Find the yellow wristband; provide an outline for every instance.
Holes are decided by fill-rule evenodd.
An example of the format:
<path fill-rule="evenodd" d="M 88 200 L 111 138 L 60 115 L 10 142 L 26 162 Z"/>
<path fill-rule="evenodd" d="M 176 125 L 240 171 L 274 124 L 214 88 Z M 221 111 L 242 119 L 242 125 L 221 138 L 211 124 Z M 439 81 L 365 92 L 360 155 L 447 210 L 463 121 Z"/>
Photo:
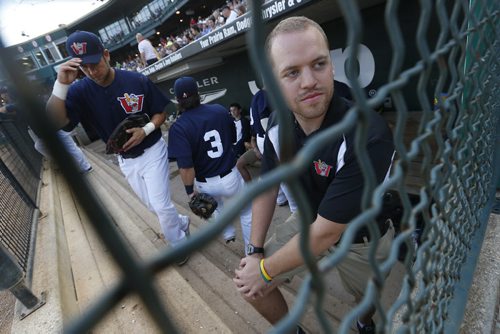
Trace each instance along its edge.
<path fill-rule="evenodd" d="M 270 282 L 272 281 L 272 277 L 269 275 L 265 269 L 264 264 L 264 259 L 261 259 L 260 262 L 260 270 L 263 277 L 266 282 Z"/>

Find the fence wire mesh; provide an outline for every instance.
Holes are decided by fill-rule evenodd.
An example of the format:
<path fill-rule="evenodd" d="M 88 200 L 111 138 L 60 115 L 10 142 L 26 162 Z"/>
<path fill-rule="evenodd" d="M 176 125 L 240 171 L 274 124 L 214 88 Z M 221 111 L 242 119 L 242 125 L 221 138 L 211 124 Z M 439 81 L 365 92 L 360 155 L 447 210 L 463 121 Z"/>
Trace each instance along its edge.
<path fill-rule="evenodd" d="M 0 209 L 0 242 L 14 257 L 22 270 L 27 273 L 28 267 L 32 233 L 34 212 L 38 188 L 41 163 L 40 155 L 33 148 L 33 144 L 28 135 L 26 124 L 16 119 L 0 115 Z"/>
<path fill-rule="evenodd" d="M 404 69 L 405 45 L 398 20 L 399 1 L 387 1 L 384 21 L 392 47 L 392 60 L 386 83 L 374 97 L 368 99 L 356 79 L 350 82 L 356 102 L 341 122 L 313 140 L 295 156 L 282 155 L 285 162 L 279 168 L 248 187 L 235 201 L 235 205 L 227 208 L 210 228 L 174 249 L 165 250 L 145 263 L 138 261 L 115 230 L 107 212 L 93 196 L 90 187 L 71 164 L 59 164 L 72 189 L 81 194 L 80 200 L 96 230 L 123 271 L 123 278 L 65 331 L 70 332 L 88 332 L 127 294 L 138 293 L 160 329 L 165 332 L 177 332 L 153 284 L 154 274 L 175 263 L 176 259 L 198 250 L 220 234 L 250 199 L 284 180 L 288 183 L 302 211 L 306 211 L 300 186 L 294 179 L 302 170 L 314 150 L 340 136 L 346 129 L 356 127 L 360 134 L 367 132 L 366 113 L 390 95 L 397 109 L 394 131 L 397 159 L 388 183 L 375 187 L 362 135 L 356 141 L 356 152 L 366 180 L 363 201 L 364 212 L 350 223 L 336 251 L 318 266 L 312 259 L 305 233 L 301 241 L 301 249 L 311 273 L 306 278 L 288 315 L 273 331 L 281 333 L 293 328 L 303 315 L 305 305 L 312 303 L 323 332 L 334 332 L 326 316 L 324 275 L 344 258 L 360 226 L 368 226 L 371 233 L 377 233 L 372 222 L 381 206 L 382 195 L 389 189 L 396 189 L 400 194 L 404 208 L 401 231 L 394 240 L 389 258 L 382 262 L 371 259 L 374 274 L 367 288 L 364 299 L 345 316 L 336 331 L 348 334 L 351 325 L 370 305 L 375 305 L 382 321 L 378 327 L 379 332 L 445 332 L 451 321 L 460 323 L 463 315 L 453 309 L 465 303 L 466 295 L 456 293 L 458 285 L 463 284 L 463 272 L 474 268 L 465 267 L 469 257 L 478 255 L 470 251 L 478 233 L 486 224 L 486 215 L 491 207 L 494 167 L 493 163 L 495 136 L 498 130 L 500 74 L 499 17 L 500 3 L 493 1 L 420 1 L 419 26 L 415 37 L 421 60 Z M 57 161 L 70 161 L 69 157 L 55 136 L 54 128 L 43 116 L 43 108 L 29 92 L 30 84 L 19 73 L 6 52 L 2 51 L 1 58 L 22 99 L 23 108 L 30 111 L 28 118 L 47 143 Z M 248 36 L 253 64 L 262 73 L 278 111 L 281 126 L 280 141 L 285 143 L 291 136 L 288 116 L 262 49 L 263 27 L 259 1 L 251 1 L 253 24 Z M 403 284 L 398 298 L 386 309 L 381 305 L 380 298 L 385 275 L 396 263 L 401 245 L 407 246 Z M 362 21 L 356 1 L 339 0 L 338 4 L 347 25 L 348 43 L 351 47 L 349 57 L 355 60 L 362 37 Z M 405 136 L 410 116 L 403 91 L 410 81 L 417 81 L 416 94 L 421 108 L 417 134 L 408 142 Z M 406 184 L 410 164 L 420 160 L 419 171 L 424 183 L 418 190 L 419 200 L 415 203 L 411 201 Z M 435 45 L 430 45 L 426 37 L 431 15 L 438 17 L 440 33 Z M 348 64 L 347 75 L 355 78 L 355 61 Z M 416 248 L 414 238 L 420 227 L 424 229 Z M 438 82 L 431 82 L 430 77 L 438 71 Z"/>

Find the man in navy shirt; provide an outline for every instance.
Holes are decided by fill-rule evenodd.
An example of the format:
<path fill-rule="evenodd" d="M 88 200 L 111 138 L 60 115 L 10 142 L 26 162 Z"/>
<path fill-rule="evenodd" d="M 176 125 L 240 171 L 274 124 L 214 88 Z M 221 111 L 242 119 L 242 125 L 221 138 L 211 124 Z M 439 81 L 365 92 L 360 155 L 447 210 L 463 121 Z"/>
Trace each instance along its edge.
<path fill-rule="evenodd" d="M 180 171 L 181 178 L 185 186 L 186 192 L 190 198 L 195 194 L 194 186 L 200 192 L 207 193 L 213 196 L 218 202 L 217 212 L 222 209 L 225 203 L 243 189 L 245 182 L 235 167 L 236 161 L 233 145 L 236 140 L 236 133 L 234 121 L 225 107 L 218 104 L 201 104 L 196 81 L 191 77 L 181 77 L 174 83 L 174 92 L 178 102 L 178 107 L 181 115 L 171 126 L 169 132 L 169 158 L 176 160 Z M 251 210 L 250 205 L 241 212 L 240 221 L 245 247 L 249 241 L 251 222 Z M 230 225 L 223 231 L 223 236 L 226 242 L 234 241 L 236 234 L 234 226 Z"/>
<path fill-rule="evenodd" d="M 136 72 L 114 69 L 110 64 L 110 54 L 95 34 L 83 31 L 76 31 L 67 38 L 66 47 L 72 58 L 60 66 L 52 94 L 47 105 L 49 110 L 55 115 L 61 126 L 72 127 L 84 118 L 92 124 L 102 140 L 106 142 L 117 125 L 129 115 L 143 113 L 149 115 L 151 121 L 144 126 L 127 130 L 132 136 L 123 146 L 124 151 L 118 158 L 120 168 L 132 188 L 141 200 L 158 216 L 162 231 L 166 239 L 174 246 L 185 238 L 189 233 L 189 217 L 179 215 L 170 197 L 169 188 L 168 157 L 167 147 L 162 137 L 160 127 L 166 117 L 165 109 L 171 101 L 145 76 Z M 80 70 L 86 75 L 82 80 L 75 81 Z M 181 265 L 188 261 L 186 257 L 177 263 Z"/>
<path fill-rule="evenodd" d="M 349 107 L 346 100 L 334 94 L 333 66 L 331 61 L 327 37 L 319 24 L 304 17 L 291 17 L 280 22 L 268 36 L 266 47 L 274 73 L 288 106 L 294 116 L 293 142 L 287 143 L 294 152 L 298 152 L 312 138 L 342 121 Z M 355 129 L 343 134 L 316 152 L 299 179 L 313 212 L 313 216 L 304 218 L 310 223 L 309 244 L 311 252 L 316 256 L 332 251 L 350 221 L 361 213 L 361 201 L 364 187 L 363 176 L 354 151 Z M 274 187 L 254 200 L 250 252 L 241 261 L 234 280 L 238 290 L 269 322 L 275 324 L 287 314 L 288 308 L 283 296 L 277 287 L 303 268 L 303 259 L 299 248 L 300 230 L 296 212 L 285 222 L 278 223 L 272 236 L 265 245 L 267 231 L 272 220 L 278 188 Z M 359 302 L 363 297 L 367 281 L 373 275 L 369 259 L 370 243 L 377 242 L 376 260 L 381 261 L 388 256 L 394 234 L 392 224 L 388 221 L 379 223 L 381 239 L 371 241 L 366 226 L 358 231 L 350 250 L 337 267 L 343 285 Z M 369 127 L 366 149 L 374 169 L 377 183 L 382 183 L 389 173 L 394 151 L 392 134 L 385 121 L 375 111 L 369 115 Z M 274 114 L 269 121 L 263 156 L 262 174 L 272 170 L 279 164 L 278 122 Z M 371 318 L 376 309 L 372 308 L 358 319 L 358 330 L 362 333 L 375 333 L 375 326 Z"/>

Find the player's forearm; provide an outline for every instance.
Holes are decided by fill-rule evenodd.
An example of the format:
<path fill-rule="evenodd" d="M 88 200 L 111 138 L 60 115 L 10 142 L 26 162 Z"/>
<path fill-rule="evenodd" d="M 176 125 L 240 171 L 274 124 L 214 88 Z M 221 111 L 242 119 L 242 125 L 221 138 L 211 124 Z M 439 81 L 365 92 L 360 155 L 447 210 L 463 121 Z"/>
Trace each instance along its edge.
<path fill-rule="evenodd" d="M 185 186 L 189 186 L 194 184 L 195 172 L 194 168 L 179 168 L 179 170 L 181 178 L 182 181 Z"/>
<path fill-rule="evenodd" d="M 262 194 L 253 200 L 252 209 L 252 219 L 251 236 L 250 240 L 253 245 L 258 247 L 262 247 L 264 245 L 266 236 L 273 217 L 278 190 L 278 187 L 273 187 L 273 188 Z"/>
<path fill-rule="evenodd" d="M 65 101 L 55 95 L 51 95 L 47 102 L 46 108 L 49 114 L 53 119 L 58 127 L 61 128 L 65 126 L 69 123 L 69 118 L 67 117 L 67 113 L 65 105 Z"/>
<path fill-rule="evenodd" d="M 151 122 L 154 123 L 156 129 L 157 128 L 158 128 L 165 122 L 166 118 L 166 112 L 162 112 L 160 113 L 154 114 L 151 118 Z"/>

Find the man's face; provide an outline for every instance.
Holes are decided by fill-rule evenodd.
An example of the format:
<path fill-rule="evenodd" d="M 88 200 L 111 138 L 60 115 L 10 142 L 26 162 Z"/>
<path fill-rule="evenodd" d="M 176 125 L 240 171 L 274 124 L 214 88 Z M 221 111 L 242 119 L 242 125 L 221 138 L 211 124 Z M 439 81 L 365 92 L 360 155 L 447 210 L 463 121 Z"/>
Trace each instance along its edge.
<path fill-rule="evenodd" d="M 107 50 L 106 50 L 100 60 L 98 64 L 85 64 L 80 66 L 80 68 L 84 73 L 88 77 L 99 85 L 103 86 L 107 86 L 110 82 L 109 83 L 110 77 L 111 67 L 109 64 L 109 54 Z"/>
<path fill-rule="evenodd" d="M 288 106 L 299 120 L 322 120 L 327 110 L 333 95 L 333 69 L 328 46 L 321 33 L 315 27 L 309 27 L 304 31 L 293 32 L 277 35 L 272 42 L 270 56 L 274 72 Z"/>
<path fill-rule="evenodd" d="M 233 118 L 238 119 L 239 119 L 241 112 L 241 110 L 234 106 L 231 106 L 230 108 L 230 112 L 233 117 Z"/>
<path fill-rule="evenodd" d="M 226 18 L 229 17 L 230 11 L 228 8 L 224 8 L 222 11 L 222 15 Z"/>

